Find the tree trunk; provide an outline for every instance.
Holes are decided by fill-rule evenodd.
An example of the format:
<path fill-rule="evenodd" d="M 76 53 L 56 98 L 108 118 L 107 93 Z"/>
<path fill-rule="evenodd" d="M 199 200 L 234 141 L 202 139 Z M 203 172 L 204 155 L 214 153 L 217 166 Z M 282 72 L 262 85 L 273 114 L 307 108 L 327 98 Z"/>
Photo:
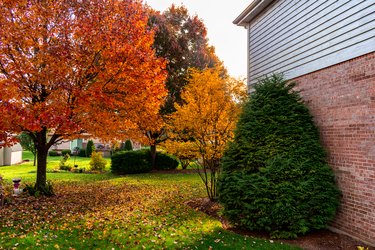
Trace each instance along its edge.
<path fill-rule="evenodd" d="M 33 162 L 33 166 L 36 166 L 37 156 L 37 152 L 34 152 L 33 156 L 34 156 Z M 36 151 L 36 150 L 35 149 L 35 151 Z"/>
<path fill-rule="evenodd" d="M 46 185 L 46 176 L 47 160 L 48 150 L 50 146 L 48 145 L 50 145 L 47 141 L 47 130 L 48 129 L 44 128 L 43 129 L 35 134 L 35 137 L 34 144 L 36 148 L 37 166 L 37 173 L 36 188 L 39 190 L 44 190 L 44 189 Z"/>
<path fill-rule="evenodd" d="M 150 146 L 151 157 L 152 161 L 152 169 L 156 169 L 156 144 L 154 144 Z"/>
<path fill-rule="evenodd" d="M 45 188 L 46 184 L 46 176 L 47 158 L 48 150 L 45 145 L 42 145 L 38 147 L 37 154 L 38 161 L 37 162 L 37 174 L 36 187 L 38 190 L 42 190 Z"/>

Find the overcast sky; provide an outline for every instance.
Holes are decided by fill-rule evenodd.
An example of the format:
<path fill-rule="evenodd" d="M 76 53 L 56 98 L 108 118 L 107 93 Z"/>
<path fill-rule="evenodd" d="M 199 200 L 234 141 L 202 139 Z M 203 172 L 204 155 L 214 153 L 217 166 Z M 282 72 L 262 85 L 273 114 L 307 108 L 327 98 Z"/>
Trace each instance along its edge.
<path fill-rule="evenodd" d="M 184 4 L 188 9 L 190 14 L 196 14 L 203 20 L 208 32 L 209 43 L 216 48 L 216 53 L 224 63 L 230 74 L 235 77 L 246 77 L 246 60 L 247 56 L 246 47 L 247 40 L 246 35 L 246 30 L 242 27 L 238 27 L 232 23 L 235 18 L 250 4 L 251 0 L 144 0 L 145 3 L 157 10 L 163 11 L 173 4 L 179 5 Z"/>

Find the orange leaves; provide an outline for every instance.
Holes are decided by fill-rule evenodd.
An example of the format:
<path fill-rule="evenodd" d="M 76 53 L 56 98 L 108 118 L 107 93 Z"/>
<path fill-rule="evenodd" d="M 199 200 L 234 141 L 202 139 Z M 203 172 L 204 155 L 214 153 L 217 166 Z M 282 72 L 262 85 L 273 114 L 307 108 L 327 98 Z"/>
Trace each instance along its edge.
<path fill-rule="evenodd" d="M 164 61 L 156 57 L 152 49 L 153 33 L 147 29 L 147 17 L 139 1 L 115 1 L 93 0 L 89 2 L 81 1 L 24 1 L 18 0 L 0 4 L 0 77 L 0 87 L 5 91 L 0 97 L 0 106 L 13 122 L 0 124 L 0 131 L 18 132 L 24 130 L 37 131 L 44 127 L 61 135 L 74 134 L 81 130 L 107 137 L 113 137 L 117 132 L 117 127 L 124 123 L 134 122 L 140 114 L 140 106 L 146 105 L 157 109 L 165 96 L 164 82 L 166 75 L 164 71 L 165 65 Z M 99 131 L 106 127 L 106 133 Z"/>

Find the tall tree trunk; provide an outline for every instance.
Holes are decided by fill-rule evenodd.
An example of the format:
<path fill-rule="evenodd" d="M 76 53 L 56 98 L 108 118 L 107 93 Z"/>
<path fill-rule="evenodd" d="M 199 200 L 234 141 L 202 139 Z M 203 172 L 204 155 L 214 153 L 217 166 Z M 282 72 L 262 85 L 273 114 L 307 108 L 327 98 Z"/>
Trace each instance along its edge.
<path fill-rule="evenodd" d="M 46 175 L 47 159 L 48 149 L 46 149 L 46 145 L 40 145 L 42 146 L 38 146 L 37 155 L 38 160 L 37 163 L 37 174 L 36 187 L 38 190 L 42 190 L 45 188 L 46 184 Z"/>
<path fill-rule="evenodd" d="M 152 161 L 152 169 L 155 169 L 156 167 L 156 144 L 154 144 L 150 146 L 151 157 Z"/>
<path fill-rule="evenodd" d="M 48 129 L 44 128 L 42 130 L 36 133 L 35 134 L 34 144 L 36 148 L 37 164 L 37 174 L 36 187 L 38 190 L 42 190 L 45 188 L 46 184 L 46 176 L 47 160 L 47 156 L 49 147 L 49 143 L 47 143 L 47 130 Z"/>

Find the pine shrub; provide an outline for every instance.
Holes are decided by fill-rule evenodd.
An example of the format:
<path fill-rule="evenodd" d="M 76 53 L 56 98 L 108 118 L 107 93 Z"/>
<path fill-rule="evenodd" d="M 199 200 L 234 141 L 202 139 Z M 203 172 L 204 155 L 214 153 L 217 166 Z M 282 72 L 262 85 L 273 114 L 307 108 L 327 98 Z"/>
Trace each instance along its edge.
<path fill-rule="evenodd" d="M 125 142 L 124 149 L 126 151 L 132 151 L 133 149 L 132 142 L 130 140 L 126 140 Z"/>
<path fill-rule="evenodd" d="M 255 91 L 250 97 L 245 106 L 236 128 L 234 140 L 227 149 L 222 160 L 222 174 L 220 178 L 218 188 L 220 201 L 224 207 L 223 214 L 229 218 L 234 224 L 253 230 L 260 230 L 269 232 L 273 237 L 284 238 L 294 238 L 311 230 L 324 228 L 333 218 L 339 203 L 340 193 L 336 187 L 332 171 L 326 162 L 326 154 L 319 141 L 319 133 L 307 108 L 304 104 L 298 92 L 294 91 L 295 83 L 286 81 L 279 75 L 274 75 L 260 81 L 255 87 Z"/>
<path fill-rule="evenodd" d="M 95 150 L 95 148 L 94 144 L 92 140 L 89 140 L 86 146 L 86 157 L 91 157 L 92 152 L 96 151 Z"/>

